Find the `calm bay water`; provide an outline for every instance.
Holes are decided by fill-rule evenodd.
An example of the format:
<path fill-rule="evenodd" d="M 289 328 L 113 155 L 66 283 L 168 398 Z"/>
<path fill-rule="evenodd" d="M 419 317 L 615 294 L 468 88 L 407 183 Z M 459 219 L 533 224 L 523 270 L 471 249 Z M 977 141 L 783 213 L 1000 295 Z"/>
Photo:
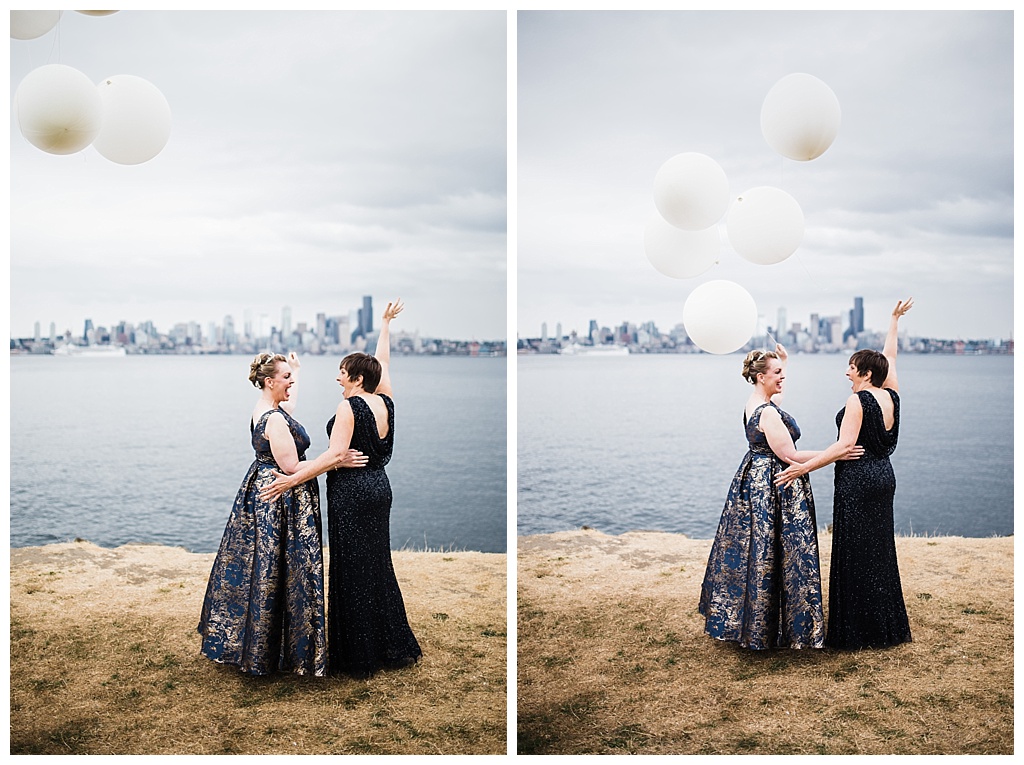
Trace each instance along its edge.
<path fill-rule="evenodd" d="M 517 359 L 518 417 L 518 474 L 517 533 L 527 535 L 589 526 L 613 534 L 634 530 L 663 530 L 700 538 L 714 537 L 730 481 L 747 448 L 741 417 L 751 387 L 740 376 L 741 356 L 675 355 L 612 357 L 524 356 Z M 1013 534 L 1013 358 L 988 356 L 965 357 L 904 354 L 898 361 L 901 401 L 901 439 L 892 460 L 897 478 L 895 520 L 898 533 L 935 534 L 975 537 Z M 789 361 L 782 407 L 795 416 L 801 428 L 800 449 L 822 449 L 836 440 L 835 416 L 850 393 L 845 355 L 793 355 Z M 832 522 L 832 466 L 811 473 L 819 528 Z"/>
<path fill-rule="evenodd" d="M 141 542 L 180 546 L 195 552 L 216 551 L 236 492 L 252 458 L 248 421 L 259 393 L 248 383 L 248 356 L 133 356 L 110 358 L 11 357 L 11 547 L 22 547 L 83 538 L 105 547 Z M 394 549 L 468 549 L 494 553 L 506 551 L 506 358 L 422 357 L 392 357 L 396 407 L 395 452 L 387 469 L 395 494 L 391 520 Z M 295 415 L 313 439 L 307 457 L 315 457 L 328 446 L 325 425 L 340 400 L 336 357 L 303 357 Z"/>

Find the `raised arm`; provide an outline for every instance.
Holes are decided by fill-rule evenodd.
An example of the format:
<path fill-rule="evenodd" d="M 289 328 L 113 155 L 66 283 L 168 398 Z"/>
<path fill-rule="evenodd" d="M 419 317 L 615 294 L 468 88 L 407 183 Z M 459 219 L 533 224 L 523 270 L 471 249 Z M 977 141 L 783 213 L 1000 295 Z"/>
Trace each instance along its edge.
<path fill-rule="evenodd" d="M 835 443 L 802 464 L 794 464 L 778 475 L 775 481 L 776 485 L 787 484 L 800 476 L 848 457 L 856 450 L 861 425 L 863 417 L 863 409 L 857 394 L 852 394 L 847 401 L 838 439 Z"/>
<path fill-rule="evenodd" d="M 896 371 L 896 359 L 898 348 L 898 319 L 908 312 L 913 305 L 913 297 L 905 301 L 898 301 L 892 313 L 883 351 L 889 365 L 887 378 L 883 384 L 882 388 L 890 388 L 898 392 L 898 383 Z"/>
<path fill-rule="evenodd" d="M 354 426 L 354 419 L 350 403 L 344 400 L 338 406 L 329 443 L 328 449 L 312 461 L 299 461 L 296 454 L 294 461 L 294 465 L 290 470 L 278 460 L 278 465 L 290 475 L 284 475 L 275 471 L 278 478 L 260 491 L 260 498 L 265 501 L 273 501 L 286 491 L 329 470 L 341 467 L 363 467 L 368 460 L 368 456 L 349 448 Z"/>
<path fill-rule="evenodd" d="M 405 308 L 400 299 L 388 303 L 383 315 L 381 328 L 378 336 L 377 345 L 374 356 L 381 363 L 381 378 L 375 392 L 391 396 L 392 390 L 389 371 L 390 357 L 390 322 Z"/>

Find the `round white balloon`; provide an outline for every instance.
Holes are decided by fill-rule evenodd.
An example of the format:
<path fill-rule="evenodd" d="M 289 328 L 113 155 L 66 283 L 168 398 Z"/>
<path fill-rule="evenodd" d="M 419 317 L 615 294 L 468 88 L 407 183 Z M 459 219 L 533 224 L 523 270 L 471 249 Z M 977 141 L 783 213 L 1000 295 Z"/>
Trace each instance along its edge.
<path fill-rule="evenodd" d="M 717 227 L 696 231 L 681 230 L 669 224 L 658 215 L 652 215 L 646 225 L 644 235 L 644 249 L 650 263 L 661 273 L 667 276 L 680 279 L 695 277 L 708 270 L 717 260 L 721 247 L 720 236 Z"/>
<path fill-rule="evenodd" d="M 728 354 L 742 348 L 751 338 L 756 328 L 757 310 L 753 297 L 740 285 L 728 280 L 714 280 L 701 285 L 692 291 L 684 304 L 683 313 L 683 323 L 688 336 L 702 350 L 715 354 Z"/>
<path fill-rule="evenodd" d="M 36 147 L 49 153 L 63 155 L 78 152 L 90 144 L 100 131 L 102 112 L 100 99 L 93 84 L 82 72 L 65 65 L 53 64 L 37 68 L 28 74 L 20 83 L 14 97 L 15 118 L 24 137 Z"/>
<path fill-rule="evenodd" d="M 116 163 L 130 165 L 143 163 L 155 157 L 164 147 L 169 139 L 171 126 L 171 112 L 168 102 L 159 89 L 143 78 L 131 75 L 117 75 L 105 79 L 96 87 L 103 106 L 103 122 L 101 130 L 93 143 L 94 148 L 104 157 Z"/>
<path fill-rule="evenodd" d="M 798 202 L 786 192 L 774 187 L 762 186 L 750 189 L 735 200 L 726 218 L 726 226 L 729 242 L 737 253 L 747 260 L 760 265 L 768 265 L 781 262 L 793 254 L 802 242 L 805 228 L 803 212 Z"/>
<path fill-rule="evenodd" d="M 10 35 L 11 39 L 28 40 L 40 37 L 55 27 L 62 15 L 62 10 L 10 10 Z"/>
<path fill-rule="evenodd" d="M 806 161 L 817 158 L 829 148 L 838 134 L 841 113 L 838 99 L 832 90 L 820 79 L 806 73 L 794 73 L 782 78 L 771 89 L 764 100 L 761 112 L 761 130 L 769 146 L 781 155 L 795 160 Z"/>
<path fill-rule="evenodd" d="M 716 224 L 725 212 L 729 201 L 729 186 L 726 174 L 716 161 L 702 153 L 688 152 L 673 156 L 663 164 L 656 174 L 654 185 L 654 202 L 661 216 L 672 225 L 685 230 L 704 230 Z"/>

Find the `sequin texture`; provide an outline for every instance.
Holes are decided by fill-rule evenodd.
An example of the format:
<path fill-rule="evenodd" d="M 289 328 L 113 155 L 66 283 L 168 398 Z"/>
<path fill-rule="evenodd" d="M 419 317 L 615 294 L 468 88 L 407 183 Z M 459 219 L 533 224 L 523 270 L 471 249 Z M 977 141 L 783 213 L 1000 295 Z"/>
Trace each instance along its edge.
<path fill-rule="evenodd" d="M 269 503 L 259 499 L 259 491 L 275 479 L 271 469 L 279 469 L 272 456 L 265 428 L 270 414 L 280 412 L 286 419 L 301 460 L 311 441 L 303 427 L 281 409 L 267 411 L 251 429 L 255 458 L 238 490 L 210 576 L 197 631 L 202 635 L 202 653 L 215 662 L 234 665 L 247 674 L 267 675 L 277 671 L 319 676 L 327 674 L 327 653 L 323 587 L 323 557 L 319 489 L 316 479 L 303 483 Z"/>
<path fill-rule="evenodd" d="M 392 564 L 390 538 L 391 485 L 384 468 L 391 459 L 394 439 L 394 403 L 388 396 L 378 393 L 384 401 L 388 412 L 388 433 L 380 439 L 373 413 L 366 401 L 357 395 L 347 399 L 352 407 L 354 426 L 350 447 L 366 454 L 370 460 L 364 468 L 331 470 L 327 473 L 328 529 L 330 551 L 328 605 L 329 673 L 365 677 L 383 668 L 404 666 L 415 662 L 423 653 L 408 623 L 404 602 Z M 333 416 L 326 426 L 329 436 L 336 420 Z"/>
<path fill-rule="evenodd" d="M 764 434 L 756 428 L 765 405 L 757 408 L 745 426 L 749 447 L 731 483 L 706 570 L 698 610 L 705 618 L 705 631 L 714 638 L 734 642 L 749 649 L 790 648 L 821 648 L 825 636 L 814 503 L 808 476 L 802 476 L 787 487 L 775 487 L 774 478 L 788 466 L 773 453 Z M 800 429 L 792 416 L 777 408 L 795 443 L 800 436 Z"/>
<path fill-rule="evenodd" d="M 900 416 L 900 400 L 896 391 L 886 388 L 894 403 L 894 424 L 890 431 L 885 430 L 882 410 L 874 395 L 868 391 L 857 392 L 864 412 L 858 442 L 866 451 L 861 459 L 836 463 L 832 552 L 829 585 L 829 620 L 826 646 L 845 649 L 888 646 L 912 641 L 896 555 L 893 513 L 896 480 L 889 457 L 897 447 Z M 837 428 L 841 426 L 846 407 L 836 417 Z"/>

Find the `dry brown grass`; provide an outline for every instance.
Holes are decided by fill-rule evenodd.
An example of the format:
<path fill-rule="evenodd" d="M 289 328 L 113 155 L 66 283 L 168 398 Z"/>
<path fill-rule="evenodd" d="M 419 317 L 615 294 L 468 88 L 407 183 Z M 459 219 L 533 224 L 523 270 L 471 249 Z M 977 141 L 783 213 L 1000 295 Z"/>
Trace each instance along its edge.
<path fill-rule="evenodd" d="M 518 752 L 522 754 L 1011 754 L 1013 750 L 1013 538 L 899 538 L 897 545 L 914 643 L 883 650 L 750 652 L 707 638 L 696 605 L 711 543 L 669 534 L 636 533 L 613 537 L 587 530 L 520 539 L 518 557 Z M 821 536 L 823 579 L 827 581 L 831 538 Z"/>
<path fill-rule="evenodd" d="M 194 555 L 178 548 L 132 545 L 110 550 L 84 542 L 11 550 L 11 690 L 10 740 L 12 754 L 398 754 L 506 754 L 506 555 L 467 552 L 396 552 L 394 558 L 412 626 L 425 653 L 415 667 L 380 674 L 367 681 L 282 675 L 253 679 L 201 657 L 196 626 L 213 555 Z"/>

